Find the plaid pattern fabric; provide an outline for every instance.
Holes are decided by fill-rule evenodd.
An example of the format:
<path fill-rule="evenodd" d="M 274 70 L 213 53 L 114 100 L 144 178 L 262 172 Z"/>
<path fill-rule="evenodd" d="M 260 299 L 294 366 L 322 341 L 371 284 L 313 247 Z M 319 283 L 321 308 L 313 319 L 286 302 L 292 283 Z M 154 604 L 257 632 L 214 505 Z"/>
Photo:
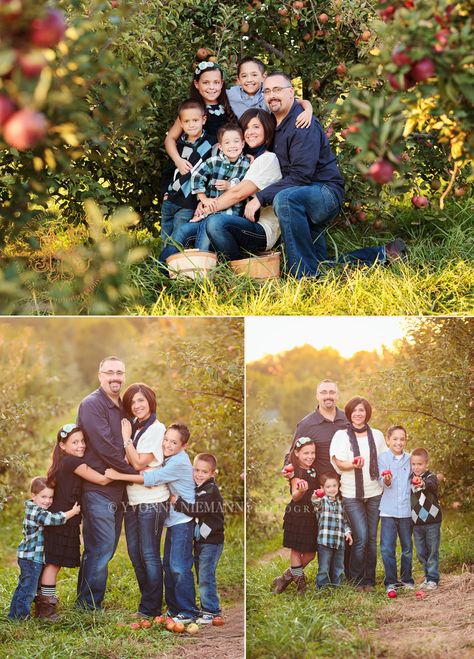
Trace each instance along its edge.
<path fill-rule="evenodd" d="M 421 488 L 411 485 L 412 492 L 411 494 L 412 520 L 415 525 L 423 525 L 441 522 L 442 516 L 440 505 L 437 495 L 438 485 L 438 481 L 436 475 L 428 471 L 421 475 L 425 485 Z"/>
<path fill-rule="evenodd" d="M 63 524 L 67 521 L 63 512 L 52 513 L 38 506 L 31 500 L 25 501 L 25 516 L 23 522 L 23 532 L 24 538 L 20 543 L 17 552 L 18 558 L 29 560 L 39 563 L 44 563 L 44 539 L 43 526 L 54 526 Z"/>
<path fill-rule="evenodd" d="M 312 499 L 316 513 L 319 519 L 318 544 L 335 549 L 342 549 L 345 545 L 345 535 L 351 531 L 342 503 L 339 499 L 333 500 L 326 496 L 321 499 L 313 496 Z"/>
<path fill-rule="evenodd" d="M 193 194 L 204 193 L 210 198 L 215 198 L 221 195 L 222 191 L 218 190 L 215 186 L 216 180 L 222 180 L 231 181 L 231 183 L 237 183 L 241 181 L 250 166 L 249 160 L 241 154 L 235 162 L 231 162 L 220 151 L 218 155 L 212 156 L 203 162 L 191 175 L 191 189 Z M 234 205 L 222 212 L 232 215 L 241 215 L 244 207 L 244 201 Z"/>

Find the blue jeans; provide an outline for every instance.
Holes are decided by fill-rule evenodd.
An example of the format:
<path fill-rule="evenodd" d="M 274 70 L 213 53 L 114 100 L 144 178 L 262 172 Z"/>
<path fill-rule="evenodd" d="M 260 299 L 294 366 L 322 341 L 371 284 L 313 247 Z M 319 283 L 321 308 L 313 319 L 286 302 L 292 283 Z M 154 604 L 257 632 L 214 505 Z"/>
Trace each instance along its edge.
<path fill-rule="evenodd" d="M 186 222 L 174 229 L 169 239 L 169 241 L 160 254 L 160 260 L 163 264 L 170 255 L 178 253 L 184 249 L 194 247 L 202 251 L 213 252 L 211 244 L 206 232 L 206 226 L 207 218 L 197 222 Z"/>
<path fill-rule="evenodd" d="M 195 571 L 197 575 L 201 609 L 205 612 L 219 615 L 221 611 L 219 599 L 217 591 L 216 576 L 217 565 L 223 550 L 223 543 L 219 544 L 208 544 L 196 542 L 194 546 L 194 555 Z"/>
<path fill-rule="evenodd" d="M 221 213 L 216 213 L 211 215 L 207 218 L 206 227 L 207 234 L 215 250 L 229 260 L 235 260 L 246 258 L 246 253 L 257 253 L 266 251 L 267 239 L 265 231 L 261 225 L 257 222 L 252 222 L 243 217 Z"/>
<path fill-rule="evenodd" d="M 337 586 L 341 584 L 344 571 L 344 547 L 337 549 L 318 544 L 317 552 L 318 554 L 318 571 L 316 579 L 316 584 L 317 588 L 333 585 Z"/>
<path fill-rule="evenodd" d="M 172 202 L 165 200 L 162 205 L 161 212 L 161 233 L 162 245 L 163 247 L 170 236 L 172 235 L 173 231 L 183 224 L 190 221 L 194 214 L 194 210 L 192 209 L 183 208 Z"/>
<path fill-rule="evenodd" d="M 31 605 L 37 593 L 38 584 L 44 565 L 40 563 L 25 559 L 18 558 L 18 562 L 20 569 L 19 581 L 14 593 L 11 603 L 8 615 L 9 619 L 14 620 L 25 619 L 29 617 L 31 613 Z"/>
<path fill-rule="evenodd" d="M 82 555 L 78 578 L 76 607 L 90 609 L 100 609 L 105 593 L 108 574 L 108 564 L 115 552 L 120 535 L 123 516 L 123 512 L 121 503 L 116 504 L 101 493 L 90 491 L 82 493 L 81 504 L 83 516 L 83 536 L 84 550 Z"/>
<path fill-rule="evenodd" d="M 416 549 L 417 557 L 423 567 L 426 581 L 431 581 L 438 583 L 440 578 L 439 571 L 439 556 L 440 534 L 441 523 L 436 524 L 416 525 L 413 528 L 414 541 Z"/>
<path fill-rule="evenodd" d="M 165 598 L 168 610 L 173 616 L 182 613 L 194 619 L 199 614 L 196 604 L 194 579 L 192 571 L 193 561 L 193 543 L 194 521 L 174 525 L 167 528 L 165 541 L 163 562 L 165 591 Z"/>
<path fill-rule="evenodd" d="M 349 521 L 354 541 L 351 549 L 350 570 L 350 578 L 355 585 L 364 585 L 374 586 L 377 556 L 377 530 L 379 519 L 379 509 L 381 494 L 367 499 L 343 498 L 343 505 Z"/>
<path fill-rule="evenodd" d="M 134 569 L 141 595 L 138 611 L 145 616 L 155 616 L 161 613 L 163 593 L 163 576 L 160 549 L 160 544 L 164 521 L 167 513 L 167 507 L 166 503 L 139 504 L 135 505 L 128 504 L 124 518 L 128 553 Z"/>
<path fill-rule="evenodd" d="M 385 586 L 395 585 L 401 582 L 413 584 L 414 582 L 412 575 L 412 534 L 413 524 L 411 518 L 405 518 L 385 517 L 381 517 L 380 549 L 385 571 L 385 575 L 384 582 Z M 401 549 L 400 572 L 400 581 L 397 576 L 396 551 L 397 535 L 400 540 Z"/>
<path fill-rule="evenodd" d="M 306 186 L 295 186 L 280 191 L 274 198 L 273 207 L 279 220 L 287 261 L 288 273 L 298 278 L 317 275 L 320 263 L 327 260 L 327 250 L 324 230 L 328 223 L 337 216 L 340 211 L 340 204 L 334 191 L 323 183 L 316 182 Z M 385 247 L 369 247 L 342 255 L 328 263 L 360 263 L 372 265 L 377 261 L 386 262 Z"/>

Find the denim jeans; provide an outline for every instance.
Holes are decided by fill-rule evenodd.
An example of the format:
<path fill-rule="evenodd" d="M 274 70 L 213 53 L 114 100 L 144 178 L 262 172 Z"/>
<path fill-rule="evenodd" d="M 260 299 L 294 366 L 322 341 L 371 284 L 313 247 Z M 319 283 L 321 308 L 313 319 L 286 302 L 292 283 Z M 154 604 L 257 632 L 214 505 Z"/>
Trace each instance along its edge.
<path fill-rule="evenodd" d="M 108 574 L 108 564 L 115 552 L 120 535 L 123 516 L 122 503 L 115 503 L 99 492 L 90 491 L 82 493 L 81 504 L 83 516 L 83 536 L 84 550 L 82 555 L 78 578 L 76 608 L 100 609 L 105 593 Z"/>
<path fill-rule="evenodd" d="M 40 563 L 25 559 L 18 558 L 18 562 L 20 569 L 19 581 L 13 596 L 8 614 L 8 618 L 14 620 L 25 619 L 29 617 L 31 613 L 31 605 L 37 593 L 38 584 L 44 565 Z"/>
<path fill-rule="evenodd" d="M 331 264 L 338 263 L 360 263 L 372 266 L 375 262 L 386 262 L 385 247 L 369 247 L 354 251 L 346 255 L 340 255 L 337 259 L 328 261 L 326 242 L 324 231 L 328 223 L 337 216 L 340 211 L 340 204 L 334 191 L 323 183 L 316 182 L 305 186 L 295 186 L 280 191 L 274 198 L 273 207 L 279 220 L 287 261 L 288 273 L 298 278 L 317 275 L 320 263 L 324 261 Z"/>
<path fill-rule="evenodd" d="M 266 251 L 267 241 L 266 234 L 264 228 L 257 222 L 252 222 L 243 217 L 221 213 L 215 213 L 208 217 L 206 223 L 206 231 L 211 243 L 215 250 L 229 260 L 235 260 L 246 258 L 246 253 L 257 253 Z"/>
<path fill-rule="evenodd" d="M 197 576 L 200 601 L 202 611 L 216 615 L 220 615 L 220 604 L 217 591 L 216 576 L 217 565 L 223 550 L 223 543 L 219 544 L 209 544 L 196 542 L 194 546 L 194 555 L 195 571 Z"/>
<path fill-rule="evenodd" d="M 167 528 L 165 541 L 163 562 L 165 591 L 165 598 L 168 610 L 173 616 L 182 613 L 194 619 L 198 613 L 196 603 L 194 579 L 192 571 L 193 561 L 193 544 L 194 520 L 189 522 L 177 524 Z"/>
<path fill-rule="evenodd" d="M 384 582 L 385 586 L 394 585 L 401 583 L 414 583 L 412 575 L 412 534 L 413 524 L 411 518 L 403 518 L 387 517 L 381 516 L 380 550 L 384 566 L 385 574 Z M 397 540 L 397 535 L 400 540 L 401 549 L 400 572 L 400 581 L 397 577 L 396 548 Z"/>
<path fill-rule="evenodd" d="M 194 209 L 183 208 L 172 202 L 165 200 L 162 205 L 161 212 L 161 233 L 162 245 L 164 246 L 167 240 L 178 227 L 187 222 L 194 216 Z"/>
<path fill-rule="evenodd" d="M 174 229 L 167 244 L 162 251 L 160 255 L 160 260 L 163 264 L 170 255 L 178 253 L 183 249 L 194 247 L 202 251 L 211 252 L 212 248 L 211 243 L 206 232 L 206 226 L 207 218 L 197 222 L 186 222 Z"/>
<path fill-rule="evenodd" d="M 413 528 L 414 541 L 416 549 L 417 557 L 423 567 L 426 581 L 431 581 L 438 583 L 440 578 L 439 571 L 439 556 L 440 534 L 441 523 L 436 524 L 416 525 Z"/>
<path fill-rule="evenodd" d="M 333 585 L 337 586 L 341 584 L 344 571 L 344 547 L 337 549 L 318 544 L 318 571 L 316 579 L 316 584 L 317 588 Z"/>
<path fill-rule="evenodd" d="M 167 513 L 167 507 L 166 503 L 139 504 L 135 505 L 128 504 L 124 517 L 125 529 L 128 553 L 134 569 L 141 595 L 138 611 L 145 616 L 155 616 L 161 613 L 163 593 L 163 575 L 160 548 L 161 537 L 165 518 Z"/>
<path fill-rule="evenodd" d="M 343 505 L 349 521 L 354 541 L 351 549 L 350 570 L 350 578 L 355 585 L 375 585 L 375 577 L 377 554 L 377 530 L 379 519 L 379 509 L 381 494 L 367 499 L 343 498 Z"/>

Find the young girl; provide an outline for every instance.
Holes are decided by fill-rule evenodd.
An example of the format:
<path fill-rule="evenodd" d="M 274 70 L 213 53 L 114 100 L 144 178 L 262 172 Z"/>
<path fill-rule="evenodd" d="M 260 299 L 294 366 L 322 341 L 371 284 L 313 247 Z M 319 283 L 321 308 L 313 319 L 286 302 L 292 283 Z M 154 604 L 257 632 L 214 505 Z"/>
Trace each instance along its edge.
<path fill-rule="evenodd" d="M 50 511 L 55 512 L 70 508 L 75 501 L 79 501 L 81 497 L 81 478 L 103 486 L 111 482 L 108 478 L 88 466 L 84 458 L 86 443 L 82 429 L 75 424 L 66 424 L 57 432 L 57 440 L 52 456 L 52 462 L 47 475 L 48 485 L 54 489 L 54 497 Z M 35 617 L 57 619 L 56 608 L 57 604 L 56 589 L 57 575 L 61 567 L 77 567 L 80 563 L 80 538 L 79 531 L 81 516 L 77 515 L 71 519 L 63 526 L 45 527 L 44 539 L 45 557 L 45 566 L 40 577 L 40 593 L 35 599 L 36 606 Z"/>
<path fill-rule="evenodd" d="M 195 70 L 189 93 L 189 98 L 202 102 L 206 109 L 207 118 L 205 126 L 207 135 L 216 136 L 218 128 L 231 121 L 238 122 L 227 98 L 222 70 L 216 63 L 204 61 L 199 63 Z M 183 175 L 192 170 L 192 164 L 180 156 L 176 147 L 176 143 L 182 132 L 182 126 L 177 118 L 165 139 L 165 147 L 168 154 L 181 174 Z"/>
<path fill-rule="evenodd" d="M 295 441 L 289 455 L 289 462 L 294 468 L 293 476 L 290 481 L 290 487 L 292 498 L 285 511 L 283 527 L 284 531 L 283 546 L 291 549 L 290 558 L 290 567 L 280 576 L 273 581 L 273 592 L 280 593 L 284 591 L 293 580 L 296 585 L 299 595 L 306 591 L 306 581 L 303 569 L 310 561 L 314 559 L 317 547 L 317 520 L 311 500 L 311 495 L 318 483 L 314 466 L 315 462 L 316 452 L 314 440 L 303 436 Z M 288 470 L 288 464 L 285 469 Z"/>
<path fill-rule="evenodd" d="M 319 528 L 317 541 L 318 565 L 318 571 L 316 581 L 317 588 L 333 585 L 337 586 L 341 584 L 344 568 L 345 539 L 351 546 L 353 541 L 349 524 L 339 494 L 339 478 L 328 474 L 323 474 L 320 479 L 322 490 L 317 490 L 311 498 L 315 508 L 319 523 Z"/>

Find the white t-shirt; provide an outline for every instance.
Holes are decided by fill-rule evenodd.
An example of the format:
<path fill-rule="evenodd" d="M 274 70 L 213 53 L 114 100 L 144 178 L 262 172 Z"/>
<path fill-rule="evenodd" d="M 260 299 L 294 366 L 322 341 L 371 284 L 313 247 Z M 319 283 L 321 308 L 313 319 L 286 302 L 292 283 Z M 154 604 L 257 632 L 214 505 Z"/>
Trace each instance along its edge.
<path fill-rule="evenodd" d="M 282 176 L 279 162 L 276 154 L 266 151 L 255 159 L 247 171 L 243 179 L 252 181 L 257 187 L 259 191 L 272 184 L 280 180 Z M 259 223 L 263 228 L 265 232 L 267 240 L 267 250 L 272 248 L 280 236 L 280 228 L 278 219 L 273 210 L 272 206 L 268 206 L 260 209 Z"/>
<path fill-rule="evenodd" d="M 355 498 L 356 494 L 355 479 L 355 470 L 345 471 L 340 470 L 335 463 L 334 458 L 339 460 L 353 462 L 354 455 L 351 449 L 349 437 L 346 430 L 338 430 L 333 437 L 330 448 L 330 455 L 331 461 L 335 469 L 341 475 L 341 493 L 343 497 L 350 498 Z M 382 494 L 383 489 L 378 480 L 371 480 L 369 471 L 370 463 L 370 453 L 368 440 L 367 436 L 356 436 L 359 444 L 360 455 L 364 458 L 363 475 L 364 492 L 365 498 L 368 498 Z M 383 433 L 377 429 L 372 429 L 377 455 L 387 450 Z"/>
<path fill-rule="evenodd" d="M 154 457 L 148 466 L 143 470 L 155 469 L 163 464 L 163 456 L 162 441 L 166 428 L 161 422 L 156 421 L 143 433 L 138 442 L 136 449 L 138 453 L 152 453 Z M 153 503 L 162 502 L 168 500 L 170 493 L 166 484 L 162 484 L 151 487 L 146 487 L 141 484 L 134 483 L 127 485 L 127 491 L 129 502 L 134 505 L 142 503 Z"/>

